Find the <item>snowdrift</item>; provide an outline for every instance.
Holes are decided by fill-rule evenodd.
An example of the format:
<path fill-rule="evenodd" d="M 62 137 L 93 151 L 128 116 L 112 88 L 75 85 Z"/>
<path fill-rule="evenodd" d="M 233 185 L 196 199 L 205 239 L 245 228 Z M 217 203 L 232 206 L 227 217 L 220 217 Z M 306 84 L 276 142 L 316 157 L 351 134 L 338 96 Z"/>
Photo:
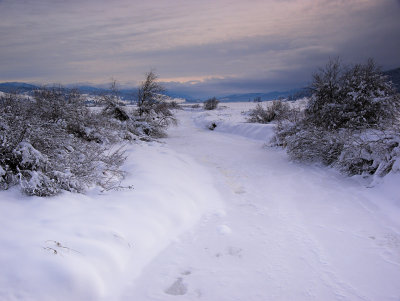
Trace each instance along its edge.
<path fill-rule="evenodd" d="M 130 174 L 123 185 L 132 185 L 133 189 L 122 188 L 118 191 L 101 192 L 95 188 L 87 195 L 65 193 L 56 197 L 46 198 L 28 197 L 21 195 L 17 189 L 0 192 L 0 267 L 0 300 L 118 300 L 118 294 L 138 276 L 145 265 L 173 240 L 195 224 L 202 215 L 220 209 L 221 204 L 218 193 L 213 187 L 210 176 L 203 168 L 188 157 L 180 155 L 158 143 L 150 143 L 145 145 L 133 145 L 129 151 L 129 157 L 124 167 Z"/>

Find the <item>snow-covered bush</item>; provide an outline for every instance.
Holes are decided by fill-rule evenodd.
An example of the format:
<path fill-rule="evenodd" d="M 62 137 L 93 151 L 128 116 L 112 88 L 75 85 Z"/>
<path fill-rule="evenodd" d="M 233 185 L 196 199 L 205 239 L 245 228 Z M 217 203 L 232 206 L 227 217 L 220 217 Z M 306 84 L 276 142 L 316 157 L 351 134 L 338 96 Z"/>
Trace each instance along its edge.
<path fill-rule="evenodd" d="M 92 185 L 101 185 L 105 190 L 118 184 L 125 174 L 119 169 L 125 158 L 124 149 L 113 147 L 123 141 L 136 139 L 149 140 L 165 136 L 165 128 L 176 121 L 169 105 L 162 101 L 159 94 L 161 87 L 153 81 L 157 78 L 151 71 L 139 91 L 142 98 L 140 108 L 129 110 L 120 99 L 116 82 L 114 81 L 109 92 L 101 97 L 102 111 L 89 110 L 80 94 L 74 90 L 68 90 L 58 87 L 49 89 L 45 88 L 35 91 L 33 99 L 7 94 L 3 95 L 0 99 L 0 189 L 6 189 L 13 185 L 19 184 L 24 192 L 30 195 L 46 196 L 55 194 L 63 190 L 82 192 Z"/>
<path fill-rule="evenodd" d="M 182 110 L 183 109 L 181 105 L 176 101 L 168 101 L 170 102 L 166 102 L 167 107 L 170 109 Z"/>
<path fill-rule="evenodd" d="M 344 172 L 350 175 L 360 174 L 365 175 L 372 175 L 383 176 L 392 171 L 400 171 L 400 128 L 398 127 L 391 128 L 382 130 L 378 129 L 374 129 L 357 132 L 353 132 L 351 136 L 344 140 L 343 148 L 337 160 L 334 165 Z"/>
<path fill-rule="evenodd" d="M 66 91 L 58 89 L 42 89 L 36 92 L 33 100 L 21 98 L 17 95 L 8 95 L 0 98 L 0 136 L 1 140 L 0 151 L 0 189 L 6 189 L 13 185 L 19 184 L 24 192 L 30 195 L 46 196 L 53 195 L 63 190 L 81 192 L 91 185 L 97 184 L 105 187 L 121 179 L 124 174 L 119 168 L 125 157 L 122 149 L 112 150 L 110 130 L 105 128 L 107 124 L 98 119 L 100 115 L 92 113 L 86 108 L 79 94 L 74 91 Z"/>
<path fill-rule="evenodd" d="M 274 120 L 279 120 L 287 118 L 290 113 L 290 106 L 286 103 L 281 100 L 273 101 L 271 105 L 269 105 L 264 109 L 261 104 L 257 104 L 257 106 L 253 109 L 248 112 L 248 122 L 262 123 L 263 124 L 268 123 Z"/>
<path fill-rule="evenodd" d="M 203 103 L 203 108 L 206 110 L 213 110 L 217 108 L 219 103 L 219 101 L 214 97 L 212 98 L 211 98 L 207 100 Z"/>
<path fill-rule="evenodd" d="M 171 109 L 172 108 L 170 104 L 166 102 L 160 102 L 156 104 L 155 104 L 152 111 L 153 115 L 153 119 L 156 124 L 161 127 L 167 127 L 172 124 L 175 125 L 177 124 L 177 121 Z"/>
<path fill-rule="evenodd" d="M 105 94 L 100 98 L 100 102 L 103 106 L 103 115 L 113 118 L 120 121 L 125 121 L 129 119 L 129 115 L 128 114 L 123 107 L 122 103 L 119 97 L 119 91 L 117 85 L 117 83 L 114 79 L 113 81 L 110 88 L 110 93 Z"/>
<path fill-rule="evenodd" d="M 141 116 L 132 115 L 130 121 L 126 123 L 127 129 L 127 135 L 132 134 L 135 140 L 137 136 L 141 140 L 146 141 L 150 141 L 156 138 L 161 138 L 166 137 L 165 128 L 158 123 L 156 117 L 152 118 L 148 116 L 145 118 Z"/>
<path fill-rule="evenodd" d="M 328 62 L 326 68 L 315 74 L 311 88 L 314 92 L 304 111 L 304 115 L 299 114 L 296 120 L 288 118 L 279 121 L 275 130 L 275 136 L 271 144 L 283 146 L 291 158 L 298 161 L 317 162 L 339 168 L 343 172 L 350 175 L 358 174 L 383 176 L 392 171 L 399 170 L 400 112 L 400 98 L 393 88 L 391 83 L 381 74 L 371 59 L 364 65 L 360 64 L 346 68 L 341 68 L 338 60 Z"/>
<path fill-rule="evenodd" d="M 168 104 L 163 102 L 153 104 L 151 109 L 145 111 L 135 110 L 129 113 L 129 120 L 123 123 L 128 133 L 138 136 L 142 140 L 150 140 L 156 138 L 162 138 L 167 136 L 165 130 L 168 126 L 177 124 L 177 121 L 175 117 Z"/>
<path fill-rule="evenodd" d="M 279 145 L 286 148 L 286 151 L 292 160 L 304 162 L 316 162 L 333 166 L 337 168 L 344 173 L 350 175 L 374 175 L 383 176 L 392 171 L 400 171 L 400 130 L 399 126 L 394 125 L 383 128 L 360 130 L 346 129 L 328 130 L 310 125 L 305 126 L 304 123 L 299 123 L 279 122 L 275 130 L 275 136 L 272 142 L 273 145 Z"/>
<path fill-rule="evenodd" d="M 280 132 L 279 134 L 284 136 L 283 145 L 285 145 L 288 153 L 292 160 L 307 162 L 317 162 L 329 165 L 336 161 L 343 147 L 343 137 L 341 133 L 337 132 L 322 131 L 318 128 L 314 127 L 310 127 L 306 128 L 293 126 L 288 128 L 287 128 L 285 133 Z"/>
<path fill-rule="evenodd" d="M 375 127 L 387 122 L 391 123 L 399 116 L 400 108 L 400 100 L 392 84 L 381 72 L 371 59 L 365 64 L 359 64 L 346 68 L 341 67 L 339 60 L 330 61 L 326 66 L 313 76 L 313 81 L 310 88 L 314 92 L 305 111 L 305 116 L 308 122 L 316 126 L 328 129 L 337 129 L 342 128 L 355 129 Z"/>
<path fill-rule="evenodd" d="M 248 116 L 247 120 L 248 122 L 259 123 L 268 123 L 272 121 L 273 119 L 272 117 L 271 119 L 270 113 L 266 110 L 268 109 L 264 109 L 261 104 L 257 104 L 257 106 L 253 109 L 252 109 L 248 112 Z"/>
<path fill-rule="evenodd" d="M 157 77 L 153 72 L 149 72 L 146 76 L 145 80 L 141 85 L 138 91 L 138 105 L 136 109 L 127 106 L 121 101 L 117 87 L 117 83 L 114 81 L 111 86 L 110 91 L 102 96 L 99 101 L 103 108 L 98 118 L 103 124 L 107 124 L 108 133 L 104 136 L 118 140 L 134 140 L 138 139 L 148 141 L 157 138 L 161 138 L 166 136 L 165 130 L 169 125 L 178 123 L 171 109 L 177 107 L 176 103 L 171 105 L 165 101 L 166 97 L 158 93 L 165 90 L 161 85 L 156 82 Z"/>

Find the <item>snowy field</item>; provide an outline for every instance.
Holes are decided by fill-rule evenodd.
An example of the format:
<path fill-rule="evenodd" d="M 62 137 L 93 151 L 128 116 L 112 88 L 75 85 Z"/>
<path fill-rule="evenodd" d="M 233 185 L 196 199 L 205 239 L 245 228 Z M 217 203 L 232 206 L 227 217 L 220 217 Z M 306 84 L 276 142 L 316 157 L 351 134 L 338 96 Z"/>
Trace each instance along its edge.
<path fill-rule="evenodd" d="M 169 137 L 159 142 L 135 144 L 129 147 L 129 156 L 124 169 L 130 173 L 123 184 L 134 188 L 103 192 L 93 188 L 87 195 L 64 193 L 58 197 L 42 198 L 22 196 L 17 189 L 0 192 L 0 300 L 204 300 L 208 301 L 321 300 L 400 300 L 400 174 L 390 174 L 372 188 L 358 177 L 346 177 L 329 168 L 303 165 L 289 162 L 283 150 L 265 147 L 273 132 L 273 125 L 247 124 L 244 112 L 255 107 L 255 103 L 223 103 L 218 110 L 210 111 L 188 108 L 177 112 L 180 126 L 169 129 Z M 207 128 L 212 122 L 218 126 L 212 131 Z"/>

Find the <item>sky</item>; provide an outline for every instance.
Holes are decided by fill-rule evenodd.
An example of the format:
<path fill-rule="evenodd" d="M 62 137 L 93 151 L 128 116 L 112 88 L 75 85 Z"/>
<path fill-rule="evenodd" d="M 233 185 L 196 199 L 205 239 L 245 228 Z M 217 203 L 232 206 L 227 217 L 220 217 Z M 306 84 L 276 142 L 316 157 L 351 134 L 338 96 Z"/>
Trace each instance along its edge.
<path fill-rule="evenodd" d="M 154 70 L 169 89 L 195 96 L 218 95 L 239 93 L 281 91 L 305 86 L 310 82 L 312 73 L 327 63 L 330 58 L 340 57 L 345 64 L 365 62 L 371 56 L 384 70 L 400 67 L 400 0 L 186 0 L 0 0 L 0 82 L 13 81 L 68 84 L 77 83 L 106 84 L 115 78 L 123 86 L 136 86 L 142 81 L 146 72 Z"/>

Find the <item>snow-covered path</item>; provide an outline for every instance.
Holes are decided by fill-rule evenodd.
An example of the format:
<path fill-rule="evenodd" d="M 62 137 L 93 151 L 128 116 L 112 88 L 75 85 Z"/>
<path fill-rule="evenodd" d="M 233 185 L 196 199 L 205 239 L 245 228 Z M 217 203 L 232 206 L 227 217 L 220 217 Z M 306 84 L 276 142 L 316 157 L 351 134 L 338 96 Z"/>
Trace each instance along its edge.
<path fill-rule="evenodd" d="M 282 151 L 263 148 L 263 141 L 254 140 L 230 134 L 207 130 L 195 127 L 190 112 L 179 112 L 180 126 L 170 130 L 170 137 L 165 140 L 167 146 L 178 152 L 192 157 L 209 170 L 216 188 L 224 199 L 225 210 L 206 217 L 193 229 L 179 238 L 153 260 L 124 295 L 123 300 L 205 300 L 209 301 L 244 300 L 400 300 L 400 224 L 395 220 L 400 208 L 390 205 L 389 200 L 398 201 L 396 192 L 384 191 L 384 187 L 369 189 L 357 182 L 325 168 L 311 167 L 290 163 Z"/>

